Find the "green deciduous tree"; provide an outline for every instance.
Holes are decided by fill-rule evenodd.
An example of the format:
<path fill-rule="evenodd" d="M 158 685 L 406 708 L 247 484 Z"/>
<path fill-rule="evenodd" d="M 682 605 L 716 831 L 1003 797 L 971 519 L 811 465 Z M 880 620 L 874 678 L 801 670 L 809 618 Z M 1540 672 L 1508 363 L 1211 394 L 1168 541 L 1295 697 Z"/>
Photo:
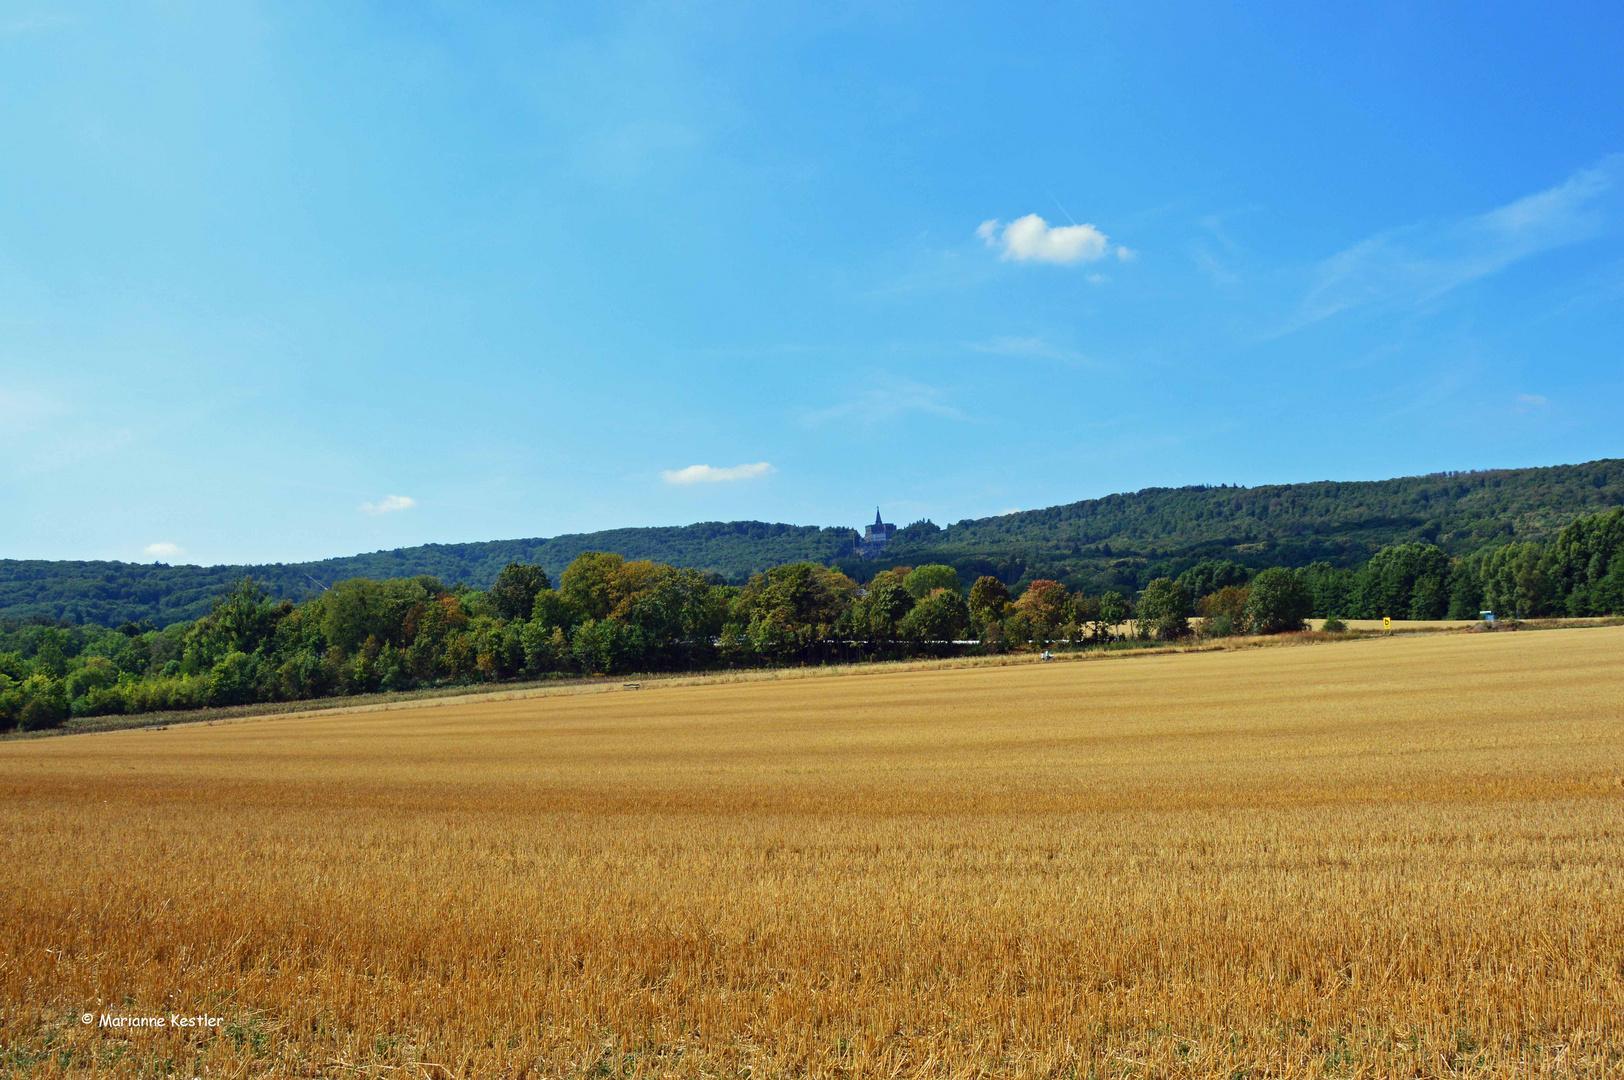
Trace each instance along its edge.
<path fill-rule="evenodd" d="M 1202 597 L 1198 604 L 1198 613 L 1203 617 L 1202 634 L 1208 637 L 1221 637 L 1246 630 L 1250 625 L 1246 610 L 1251 593 L 1248 587 L 1226 586 L 1209 595 Z"/>
<path fill-rule="evenodd" d="M 1351 569 L 1335 567 L 1323 561 L 1316 561 L 1299 571 L 1301 579 L 1313 597 L 1313 617 L 1326 618 L 1333 615 L 1348 616 L 1356 610 L 1355 597 L 1356 575 Z"/>
<path fill-rule="evenodd" d="M 186 637 L 186 649 L 197 668 L 206 669 L 231 652 L 253 653 L 260 649 L 272 635 L 277 619 L 292 611 L 292 605 L 273 605 L 263 584 L 247 576 L 235 581 L 231 589 L 216 600 L 209 614 L 195 623 Z"/>
<path fill-rule="evenodd" d="M 255 682 L 259 667 L 252 657 L 240 651 L 232 651 L 211 667 L 208 679 L 208 700 L 211 705 L 230 705 L 250 703 L 255 700 Z"/>
<path fill-rule="evenodd" d="M 919 601 L 938 589 L 947 589 L 958 595 L 960 591 L 960 583 L 958 573 L 953 567 L 940 564 L 918 566 L 910 571 L 902 583 L 912 597 Z"/>
<path fill-rule="evenodd" d="M 903 637 L 919 641 L 948 642 L 957 639 L 968 625 L 970 615 L 968 605 L 955 589 L 939 588 L 919 600 L 902 620 L 901 629 Z"/>
<path fill-rule="evenodd" d="M 554 590 L 541 590 L 534 596 L 529 625 L 543 628 L 544 636 L 549 636 L 554 629 L 562 630 L 567 636 L 574 627 L 586 619 L 588 615 L 561 592 Z"/>
<path fill-rule="evenodd" d="M 1301 579 L 1288 568 L 1271 568 L 1261 572 L 1251 581 L 1245 614 L 1253 633 L 1271 634 L 1301 630 L 1313 610 L 1313 597 Z"/>
<path fill-rule="evenodd" d="M 1214 593 L 1223 588 L 1244 586 L 1251 577 L 1250 570 L 1233 561 L 1206 559 L 1180 574 L 1177 580 L 1190 596 L 1198 599 Z"/>
<path fill-rule="evenodd" d="M 1563 529 L 1549 547 L 1547 558 L 1550 593 L 1565 598 L 1563 605 L 1569 615 L 1578 616 L 1624 613 L 1624 600 L 1608 580 L 1624 551 L 1624 507 L 1576 520 Z"/>
<path fill-rule="evenodd" d="M 1188 590 L 1172 578 L 1162 577 L 1149 582 L 1138 602 L 1138 618 L 1142 627 L 1159 640 L 1169 641 L 1185 637 L 1189 632 L 1189 618 L 1193 612 L 1193 602 Z"/>
<path fill-rule="evenodd" d="M 1588 605 L 1591 613 L 1615 615 L 1624 614 L 1624 549 L 1611 558 L 1607 574 L 1594 584 Z"/>
<path fill-rule="evenodd" d="M 735 600 L 735 611 L 746 622 L 758 618 L 766 619 L 790 632 L 801 640 L 817 637 L 828 637 L 854 603 L 857 584 L 840 572 L 816 563 L 803 562 L 790 564 L 753 576 Z"/>
<path fill-rule="evenodd" d="M 609 616 L 619 602 L 631 589 L 626 578 L 626 561 L 618 554 L 598 552 L 584 552 L 574 559 L 560 577 L 559 592 L 589 619 L 601 620 Z"/>
<path fill-rule="evenodd" d="M 82 666 L 68 675 L 64 683 L 65 691 L 71 700 L 80 698 L 92 691 L 116 685 L 119 677 L 119 671 L 110 660 L 101 656 L 92 656 L 85 659 Z"/>
<path fill-rule="evenodd" d="M 1001 618 L 1006 605 L 1012 602 L 1012 596 L 1003 582 L 994 576 L 985 575 L 978 578 L 971 587 L 968 600 L 969 608 L 977 619 L 986 622 Z"/>
<path fill-rule="evenodd" d="M 572 640 L 571 650 L 574 661 L 579 670 L 589 673 L 617 674 L 635 669 L 645 650 L 644 636 L 637 628 L 626 626 L 612 619 L 590 620 L 579 627 Z"/>
<path fill-rule="evenodd" d="M 1552 598 L 1551 580 L 1546 571 L 1545 553 L 1541 545 L 1532 542 L 1507 544 L 1488 553 L 1483 557 L 1481 573 L 1485 606 L 1504 617 L 1531 618 L 1547 614 Z"/>
<path fill-rule="evenodd" d="M 355 651 L 368 639 L 403 646 L 413 640 L 426 607 L 446 595 L 437 580 L 420 578 L 380 580 L 354 579 L 338 582 L 322 594 L 315 603 L 313 620 L 308 618 L 289 627 L 289 632 L 303 633 L 309 626 L 317 629 L 326 643 L 347 653 Z"/>
<path fill-rule="evenodd" d="M 1132 615 L 1132 607 L 1127 597 L 1117 591 L 1107 591 L 1100 598 L 1095 629 L 1097 639 L 1107 640 L 1116 632 L 1116 628 L 1126 622 Z"/>
<path fill-rule="evenodd" d="M 1356 616 L 1365 619 L 1393 618 L 1436 619 L 1445 616 L 1448 606 L 1448 584 L 1452 570 L 1449 557 L 1435 545 L 1421 543 L 1406 543 L 1383 548 L 1357 573 L 1353 601 Z"/>
<path fill-rule="evenodd" d="M 1449 583 L 1449 597 L 1446 617 L 1452 619 L 1476 619 L 1482 609 L 1483 599 L 1482 586 L 1477 559 L 1456 559 L 1451 569 Z"/>
<path fill-rule="evenodd" d="M 901 583 L 892 581 L 882 584 L 877 588 L 871 585 L 858 610 L 869 635 L 880 640 L 892 640 L 900 636 L 902 622 L 915 604 L 914 598 Z"/>
<path fill-rule="evenodd" d="M 534 600 L 538 592 L 551 589 L 551 582 L 544 568 L 539 565 L 511 562 L 506 565 L 488 592 L 495 611 L 501 618 L 528 620 L 531 616 Z"/>
<path fill-rule="evenodd" d="M 615 620 L 640 631 L 651 662 L 664 666 L 690 667 L 710 658 L 711 639 L 718 635 L 728 615 L 729 589 L 715 585 L 706 575 L 694 570 L 680 570 L 666 566 L 657 566 L 654 572 L 643 580 L 639 589 L 622 598 L 611 615 Z"/>
<path fill-rule="evenodd" d="M 69 717 L 70 708 L 65 686 L 61 681 L 42 674 L 33 676 L 23 681 L 21 688 L 22 704 L 18 714 L 18 727 L 25 731 L 48 729 L 59 725 Z"/>

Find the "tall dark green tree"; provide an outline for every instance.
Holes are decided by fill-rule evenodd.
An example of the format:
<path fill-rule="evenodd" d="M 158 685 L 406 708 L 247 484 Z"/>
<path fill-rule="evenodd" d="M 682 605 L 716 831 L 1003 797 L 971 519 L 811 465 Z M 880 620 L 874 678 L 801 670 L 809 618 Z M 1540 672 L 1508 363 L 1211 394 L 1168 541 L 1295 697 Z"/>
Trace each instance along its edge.
<path fill-rule="evenodd" d="M 1096 640 L 1107 641 L 1117 632 L 1116 628 L 1121 626 L 1133 615 L 1133 609 L 1127 597 L 1117 591 L 1107 591 L 1100 597 L 1094 624 L 1094 636 Z"/>
<path fill-rule="evenodd" d="M 1299 571 L 1302 582 L 1313 597 L 1313 617 L 1326 618 L 1333 616 L 1347 617 L 1357 610 L 1355 599 L 1356 575 L 1352 570 L 1333 566 L 1325 561 L 1316 561 Z"/>
<path fill-rule="evenodd" d="M 1193 612 L 1193 600 L 1187 588 L 1172 578 L 1163 577 L 1154 580 L 1147 585 L 1137 604 L 1138 618 L 1142 626 L 1149 628 L 1150 633 L 1159 640 L 1177 640 L 1190 634 L 1189 619 Z"/>
<path fill-rule="evenodd" d="M 232 588 L 216 600 L 209 614 L 195 624 L 188 636 L 187 649 L 200 667 L 210 667 L 224 656 L 233 653 L 253 654 L 270 637 L 277 617 L 291 612 L 292 605 L 279 609 L 269 602 L 269 593 L 261 583 L 244 576 L 234 582 Z"/>
<path fill-rule="evenodd" d="M 1252 632 L 1262 634 L 1272 634 L 1301 630 L 1313 610 L 1313 597 L 1301 579 L 1287 568 L 1271 568 L 1260 572 L 1249 584 L 1246 613 Z"/>
<path fill-rule="evenodd" d="M 1247 568 L 1230 560 L 1205 559 L 1178 575 L 1177 582 L 1196 600 L 1212 594 L 1225 587 L 1242 587 L 1250 580 L 1251 574 Z"/>
<path fill-rule="evenodd" d="M 1624 507 L 1609 512 L 1579 519 L 1566 526 L 1551 544 L 1547 554 L 1548 573 L 1551 592 L 1564 598 L 1563 606 L 1567 614 L 1577 616 L 1624 613 L 1624 606 L 1616 596 L 1616 589 L 1607 582 L 1624 551 Z"/>
<path fill-rule="evenodd" d="M 545 569 L 541 565 L 510 562 L 504 568 L 488 592 L 496 612 L 503 618 L 528 620 L 531 616 L 534 601 L 538 592 L 551 588 L 551 582 Z"/>
<path fill-rule="evenodd" d="M 1483 592 L 1477 561 L 1473 559 L 1457 559 L 1451 569 L 1449 584 L 1449 600 L 1447 617 L 1451 619 L 1477 619 L 1482 608 Z"/>
<path fill-rule="evenodd" d="M 967 604 L 956 589 L 938 588 L 919 600 L 902 619 L 900 629 L 904 637 L 914 640 L 932 642 L 950 642 L 958 638 L 968 626 L 970 613 Z"/>
<path fill-rule="evenodd" d="M 1381 549 L 1358 573 L 1355 584 L 1354 604 L 1356 617 L 1370 619 L 1389 617 L 1397 619 L 1439 619 L 1445 616 L 1448 606 L 1448 583 L 1451 572 L 1450 558 L 1433 544 L 1406 543 Z"/>
<path fill-rule="evenodd" d="M 893 640 L 901 635 L 901 624 L 916 603 L 903 584 L 892 582 L 870 589 L 860 606 L 859 611 L 866 616 L 866 628 L 870 635 L 880 640 Z"/>
<path fill-rule="evenodd" d="M 1483 557 L 1481 567 L 1484 603 L 1502 617 L 1533 618 L 1548 615 L 1555 599 L 1544 548 L 1536 542 L 1508 544 L 1490 551 Z"/>

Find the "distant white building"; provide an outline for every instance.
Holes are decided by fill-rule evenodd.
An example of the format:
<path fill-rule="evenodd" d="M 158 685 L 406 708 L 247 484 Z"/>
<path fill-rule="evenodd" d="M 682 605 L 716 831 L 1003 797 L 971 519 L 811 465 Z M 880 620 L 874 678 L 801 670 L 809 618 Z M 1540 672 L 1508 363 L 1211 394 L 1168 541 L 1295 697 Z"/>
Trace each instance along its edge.
<path fill-rule="evenodd" d="M 876 558 L 882 555 L 896 531 L 896 525 L 883 521 L 878 506 L 873 524 L 866 527 L 862 538 L 856 545 L 856 554 L 861 558 Z"/>

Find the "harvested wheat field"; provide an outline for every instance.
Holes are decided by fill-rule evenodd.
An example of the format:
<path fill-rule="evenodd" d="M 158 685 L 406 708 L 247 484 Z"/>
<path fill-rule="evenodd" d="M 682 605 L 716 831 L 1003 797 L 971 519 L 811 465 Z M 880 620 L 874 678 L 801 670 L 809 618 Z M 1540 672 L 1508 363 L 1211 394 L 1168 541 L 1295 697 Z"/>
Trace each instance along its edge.
<path fill-rule="evenodd" d="M 0 870 L 0 1073 L 46 1076 L 1250 1076 L 1602 1076 L 1624 1069 L 1624 629 L 1361 640 L 1320 646 L 707 685 L 78 736 L 0 744 L 4 861 Z M 102 1018 L 166 1017 L 163 1028 L 103 1027 Z M 169 1015 L 220 1018 L 174 1028 Z"/>

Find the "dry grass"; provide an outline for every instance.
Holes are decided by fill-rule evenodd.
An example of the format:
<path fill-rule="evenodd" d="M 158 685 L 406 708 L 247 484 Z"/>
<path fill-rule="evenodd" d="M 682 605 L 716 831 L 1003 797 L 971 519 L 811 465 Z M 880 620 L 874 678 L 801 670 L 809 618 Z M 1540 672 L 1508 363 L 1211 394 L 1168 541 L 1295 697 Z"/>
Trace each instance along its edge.
<path fill-rule="evenodd" d="M 919 658 L 897 661 L 867 661 L 796 667 L 718 669 L 693 672 L 626 673 L 622 675 L 558 676 L 535 681 L 451 684 L 409 690 L 327 698 L 122 715 L 75 717 L 52 729 L 0 732 L 0 742 L 181 724 L 230 722 L 259 717 L 383 711 L 590 693 L 614 692 L 634 682 L 689 685 L 864 675 L 951 668 L 1022 665 L 1041 662 L 1035 651 L 1023 651 L 943 658 Z M 1298 646 L 1325 640 L 1316 633 L 1295 633 L 1261 637 L 1191 638 L 1175 643 L 1122 641 L 1104 648 L 1093 647 L 1057 652 L 1052 659 L 1061 662 L 1091 662 L 1152 654 L 1245 648 Z M 1413 623 L 1404 632 L 1432 632 L 1433 624 Z M 1117 628 L 1128 639 L 1132 623 Z M 1463 623 L 1448 626 L 1463 629 L 1477 624 Z"/>
<path fill-rule="evenodd" d="M 1479 620 L 1407 620 L 1393 619 L 1390 626 L 1394 632 L 1407 633 L 1447 630 L 1459 630 L 1479 626 Z M 1385 629 L 1382 619 L 1342 619 L 1343 624 L 1351 630 L 1378 631 Z M 1323 627 L 1325 619 L 1311 619 L 1307 621 L 1311 628 L 1317 630 Z"/>
<path fill-rule="evenodd" d="M 1374 639 L 1327 647 L 1217 651 L 1084 663 L 903 671 L 871 676 L 698 685 L 82 736 L 0 744 L 0 1067 L 26 1075 L 693 1076 L 1596 1076 L 1624 1071 L 1624 631 L 1607 628 L 1544 633 Z M 222 1015 L 222 1028 L 122 1032 L 79 1023 L 80 1013 Z"/>

